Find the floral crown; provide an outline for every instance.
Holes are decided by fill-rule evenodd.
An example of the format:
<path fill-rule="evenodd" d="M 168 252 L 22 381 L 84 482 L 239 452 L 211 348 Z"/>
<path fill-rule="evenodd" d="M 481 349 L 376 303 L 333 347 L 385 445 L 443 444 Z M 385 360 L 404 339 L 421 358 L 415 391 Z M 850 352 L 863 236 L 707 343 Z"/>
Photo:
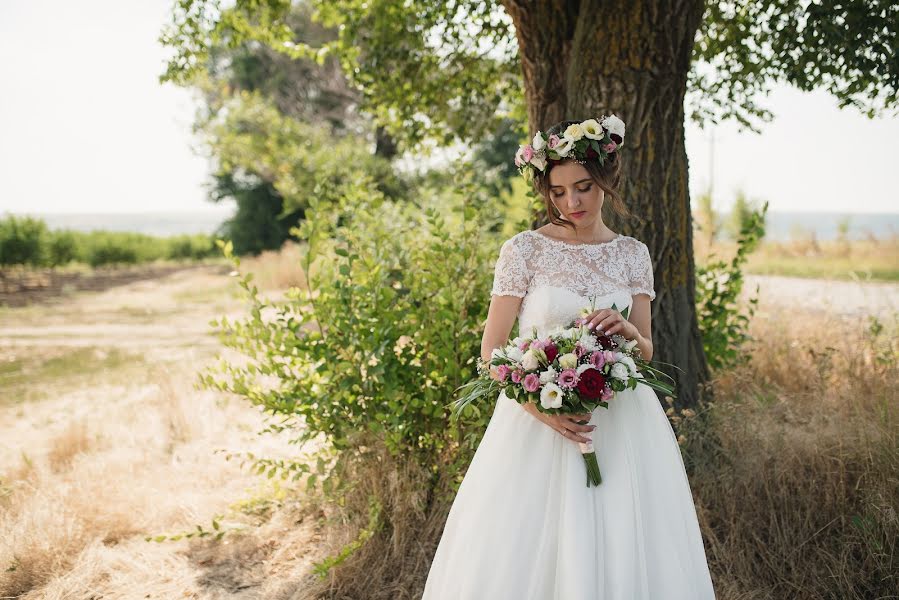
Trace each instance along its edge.
<path fill-rule="evenodd" d="M 515 164 L 523 176 L 530 181 L 537 172 L 546 173 L 548 165 L 568 159 L 584 164 L 588 159 L 596 160 L 601 164 L 624 143 L 625 123 L 613 114 L 609 116 L 602 116 L 599 120 L 591 118 L 579 123 L 571 124 L 566 128 L 561 137 L 555 134 L 549 136 L 538 130 L 530 144 L 521 145 L 515 155 Z"/>

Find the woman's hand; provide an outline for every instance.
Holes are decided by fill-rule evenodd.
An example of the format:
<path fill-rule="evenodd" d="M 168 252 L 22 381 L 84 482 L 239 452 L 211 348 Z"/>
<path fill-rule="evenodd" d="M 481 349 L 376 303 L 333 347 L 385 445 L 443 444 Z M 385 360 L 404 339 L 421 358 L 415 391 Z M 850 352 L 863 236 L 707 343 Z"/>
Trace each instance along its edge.
<path fill-rule="evenodd" d="M 591 417 L 591 413 L 575 414 L 549 414 L 541 412 L 533 403 L 528 402 L 521 405 L 524 409 L 559 433 L 564 437 L 574 442 L 589 443 L 591 439 L 579 434 L 592 432 L 596 427 L 595 425 L 581 424 L 578 422 L 587 422 Z"/>
<path fill-rule="evenodd" d="M 583 317 L 584 322 L 587 327 L 605 335 L 619 334 L 628 339 L 636 339 L 639 335 L 639 331 L 635 325 L 623 317 L 619 311 L 609 308 L 606 308 L 594 311 Z"/>

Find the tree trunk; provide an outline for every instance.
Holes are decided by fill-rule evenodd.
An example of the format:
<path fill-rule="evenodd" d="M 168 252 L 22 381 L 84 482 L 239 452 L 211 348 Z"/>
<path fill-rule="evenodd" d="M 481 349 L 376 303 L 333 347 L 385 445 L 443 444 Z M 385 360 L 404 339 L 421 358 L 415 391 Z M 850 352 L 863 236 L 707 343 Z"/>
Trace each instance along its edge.
<path fill-rule="evenodd" d="M 560 2 L 549 0 L 504 0 L 504 6 L 515 24 L 522 66 L 531 135 L 564 119 L 584 119 L 614 113 L 627 124 L 623 153 L 622 196 L 635 218 L 627 221 L 610 214 L 605 223 L 611 228 L 646 243 L 653 259 L 657 297 L 652 304 L 654 360 L 676 364 L 682 371 L 666 369 L 677 380 L 679 406 L 693 406 L 710 374 L 701 342 L 695 308 L 695 280 L 687 158 L 684 139 L 684 99 L 694 40 L 705 7 L 702 0 L 588 0 Z"/>

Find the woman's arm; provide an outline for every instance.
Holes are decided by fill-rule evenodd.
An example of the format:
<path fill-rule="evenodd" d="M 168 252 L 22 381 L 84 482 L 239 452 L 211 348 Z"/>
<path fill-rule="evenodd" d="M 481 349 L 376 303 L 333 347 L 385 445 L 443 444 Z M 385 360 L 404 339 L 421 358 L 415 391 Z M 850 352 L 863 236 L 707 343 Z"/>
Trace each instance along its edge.
<path fill-rule="evenodd" d="M 633 296 L 631 309 L 628 320 L 635 326 L 637 333 L 633 339 L 637 339 L 637 346 L 640 350 L 643 357 L 647 361 L 651 360 L 654 351 L 651 333 L 651 319 L 650 296 L 644 293 L 640 293 Z"/>
<path fill-rule="evenodd" d="M 519 307 L 524 298 L 508 295 L 493 295 L 488 310 L 488 314 L 481 345 L 481 356 L 485 362 L 489 362 L 493 350 L 506 344 L 509 338 L 518 313 Z"/>

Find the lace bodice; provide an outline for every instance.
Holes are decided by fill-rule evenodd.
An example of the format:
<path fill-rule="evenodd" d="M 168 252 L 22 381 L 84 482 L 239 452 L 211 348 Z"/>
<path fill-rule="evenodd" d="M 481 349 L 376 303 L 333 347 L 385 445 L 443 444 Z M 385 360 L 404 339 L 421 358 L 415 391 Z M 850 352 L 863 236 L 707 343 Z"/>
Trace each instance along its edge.
<path fill-rule="evenodd" d="M 587 299 L 593 299 L 595 308 L 609 307 L 614 302 L 619 308 L 632 303 L 632 295 L 645 293 L 653 300 L 655 296 L 652 264 L 647 246 L 636 238 L 621 235 L 608 242 L 592 244 L 576 244 L 554 239 L 534 230 L 525 230 L 504 241 L 495 268 L 492 295 L 510 295 L 524 298 L 519 311 L 519 331 L 536 327 L 540 330 L 563 323 L 576 316 L 580 307 L 589 303 Z"/>

